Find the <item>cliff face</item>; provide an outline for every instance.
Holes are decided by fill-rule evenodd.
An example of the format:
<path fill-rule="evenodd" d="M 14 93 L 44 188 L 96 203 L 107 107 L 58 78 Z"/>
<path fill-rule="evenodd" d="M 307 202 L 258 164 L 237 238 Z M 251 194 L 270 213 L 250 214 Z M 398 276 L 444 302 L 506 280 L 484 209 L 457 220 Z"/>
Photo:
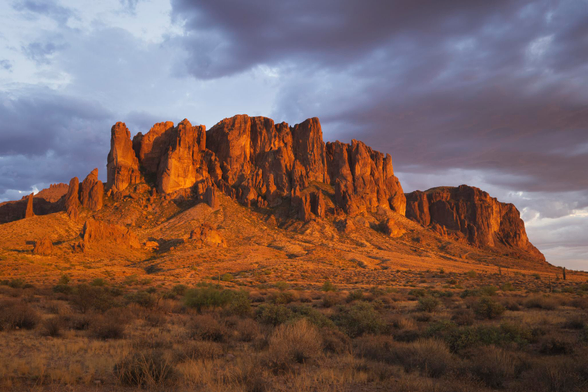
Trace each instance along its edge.
<path fill-rule="evenodd" d="M 214 186 L 246 205 L 275 206 L 289 197 L 293 205 L 324 217 L 324 201 L 320 195 L 307 196 L 308 200 L 300 198 L 299 193 L 315 182 L 333 186 L 336 193 L 336 205 L 349 214 L 384 207 L 405 214 L 405 198 L 398 180 L 393 173 L 391 157 L 373 150 L 360 142 L 354 141 L 349 145 L 338 142 L 325 145 L 319 120 L 312 118 L 292 127 L 285 123 L 276 124 L 269 118 L 238 115 L 223 120 L 206 132 L 204 126 L 193 126 L 185 119 L 176 127 L 170 122 L 156 124 L 146 135 L 138 134 L 130 143 L 130 135 L 123 123 L 117 123 L 112 130 L 108 185 L 110 189 L 116 192 L 143 180 L 128 173 L 141 172 L 149 181 L 156 183 L 159 193 L 168 194 L 189 189 L 201 198 L 209 187 Z M 306 219 L 311 216 L 303 211 L 298 214 Z M 314 207 L 309 210 L 310 197 Z"/>
<path fill-rule="evenodd" d="M 481 247 L 498 247 L 503 246 L 520 250 L 535 258 L 544 260 L 544 256 L 529 242 L 522 219 L 519 212 L 513 204 L 502 203 L 485 192 L 477 188 L 464 185 L 457 187 L 442 187 L 430 189 L 424 192 L 418 191 L 407 194 L 406 215 L 407 217 L 448 237 L 465 240 L 473 245 Z"/>

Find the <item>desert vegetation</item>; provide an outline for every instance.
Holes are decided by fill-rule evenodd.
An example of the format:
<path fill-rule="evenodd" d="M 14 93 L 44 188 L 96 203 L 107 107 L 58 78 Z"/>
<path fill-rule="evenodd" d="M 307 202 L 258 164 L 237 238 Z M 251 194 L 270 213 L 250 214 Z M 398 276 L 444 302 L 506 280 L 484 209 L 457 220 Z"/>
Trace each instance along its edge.
<path fill-rule="evenodd" d="M 505 277 L 497 274 L 428 272 L 413 272 L 419 283 L 408 286 L 339 286 L 327 280 L 312 285 L 280 282 L 243 286 L 229 279 L 205 280 L 191 285 L 147 281 L 95 279 L 88 282 L 71 280 L 67 275 L 42 287 L 29 284 L 23 279 L 0 282 L 0 389 L 7 390 L 136 390 L 272 391 L 276 390 L 327 391 L 389 390 L 410 391 L 585 391 L 588 385 L 588 287 L 587 283 L 561 281 L 541 287 L 534 276 L 517 277 L 516 282 L 505 282 Z"/>

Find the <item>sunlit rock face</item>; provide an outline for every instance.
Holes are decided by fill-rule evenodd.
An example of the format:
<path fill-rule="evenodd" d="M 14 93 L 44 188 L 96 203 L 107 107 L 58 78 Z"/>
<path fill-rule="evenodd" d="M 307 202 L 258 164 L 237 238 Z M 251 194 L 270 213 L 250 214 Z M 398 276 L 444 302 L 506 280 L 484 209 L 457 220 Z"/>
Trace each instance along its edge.
<path fill-rule="evenodd" d="M 520 217 L 520 213 L 513 204 L 502 203 L 485 192 L 477 188 L 464 185 L 457 187 L 443 187 L 433 188 L 426 191 L 416 191 L 407 194 L 406 214 L 408 218 L 432 229 L 445 236 L 464 240 L 473 245 L 481 247 L 497 247 L 502 246 L 519 249 L 538 259 L 544 260 L 544 256 L 530 243 L 526 234 L 524 223 Z"/>

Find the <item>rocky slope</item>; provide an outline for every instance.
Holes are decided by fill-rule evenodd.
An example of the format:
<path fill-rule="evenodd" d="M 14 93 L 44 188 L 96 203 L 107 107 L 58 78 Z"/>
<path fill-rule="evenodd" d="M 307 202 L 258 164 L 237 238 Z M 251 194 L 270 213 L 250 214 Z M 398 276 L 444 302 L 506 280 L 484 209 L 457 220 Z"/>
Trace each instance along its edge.
<path fill-rule="evenodd" d="M 430 189 L 424 192 L 416 191 L 406 195 L 407 201 L 406 216 L 410 219 L 414 220 L 446 237 L 466 241 L 473 245 L 481 247 L 502 247 L 518 249 L 527 253 L 530 257 L 544 260 L 544 256 L 529 242 L 522 219 L 519 212 L 513 204 L 502 203 L 485 192 L 477 188 L 464 185 L 457 187 L 439 187 Z"/>

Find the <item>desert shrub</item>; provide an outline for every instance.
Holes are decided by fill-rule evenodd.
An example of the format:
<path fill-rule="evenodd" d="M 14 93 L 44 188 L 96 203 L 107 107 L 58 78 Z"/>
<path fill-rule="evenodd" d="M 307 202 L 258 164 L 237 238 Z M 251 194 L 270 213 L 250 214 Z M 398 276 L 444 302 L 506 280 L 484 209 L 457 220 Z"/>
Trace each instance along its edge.
<path fill-rule="evenodd" d="M 220 343 L 209 341 L 188 341 L 183 343 L 180 349 L 174 352 L 174 358 L 176 361 L 199 360 L 213 360 L 222 357 L 225 353 L 222 344 Z"/>
<path fill-rule="evenodd" d="M 221 280 L 225 282 L 229 282 L 234 280 L 234 276 L 233 275 L 229 273 L 226 273 L 221 276 Z"/>
<path fill-rule="evenodd" d="M 351 305 L 339 307 L 338 312 L 335 318 L 335 324 L 351 337 L 360 336 L 367 333 L 376 334 L 383 332 L 386 325 L 380 314 L 375 309 L 372 304 L 360 301 Z"/>
<path fill-rule="evenodd" d="M 575 314 L 570 317 L 563 323 L 562 327 L 566 329 L 572 329 L 581 330 L 587 325 L 587 318 L 583 315 L 579 315 Z"/>
<path fill-rule="evenodd" d="M 466 276 L 470 278 L 473 278 L 477 277 L 477 272 L 473 270 L 471 270 L 466 273 Z"/>
<path fill-rule="evenodd" d="M 337 293 L 331 292 L 326 292 L 322 297 L 322 306 L 326 308 L 329 308 L 333 306 L 337 305 L 341 303 L 341 299 L 339 295 Z"/>
<path fill-rule="evenodd" d="M 566 336 L 559 334 L 554 333 L 542 337 L 539 342 L 539 352 L 543 354 L 550 355 L 568 355 L 573 353 L 576 342 L 570 338 Z"/>
<path fill-rule="evenodd" d="M 229 303 L 227 311 L 228 313 L 244 317 L 246 316 L 250 316 L 252 311 L 251 304 L 251 300 L 248 293 L 243 290 L 239 291 L 234 291 Z"/>
<path fill-rule="evenodd" d="M 271 302 L 275 304 L 288 304 L 294 301 L 294 295 L 290 292 L 284 291 L 279 291 L 271 294 L 270 299 Z"/>
<path fill-rule="evenodd" d="M 266 324 L 274 325 L 275 326 L 284 323 L 289 320 L 292 316 L 292 311 L 288 308 L 283 305 L 265 304 L 261 304 L 256 310 L 256 319 L 260 322 Z"/>
<path fill-rule="evenodd" d="M 176 284 L 178 285 L 173 286 L 171 290 L 171 293 L 178 296 L 183 296 L 186 292 L 188 289 L 186 285 L 180 284 Z"/>
<path fill-rule="evenodd" d="M 291 324 L 279 325 L 269 339 L 269 347 L 267 352 L 264 357 L 264 362 L 268 368 L 275 372 L 281 373 L 290 371 L 293 364 L 300 363 L 298 364 L 307 363 L 318 358 L 322 352 L 322 338 L 316 327 L 304 319 Z"/>
<path fill-rule="evenodd" d="M 333 353 L 338 355 L 351 353 L 351 339 L 345 334 L 337 329 L 329 328 L 322 328 L 320 331 L 322 337 L 323 343 L 323 348 L 325 352 Z"/>
<path fill-rule="evenodd" d="M 152 328 L 156 327 L 160 327 L 164 326 L 167 322 L 167 318 L 166 315 L 160 312 L 156 311 L 152 311 L 146 314 L 144 319 L 147 324 Z"/>
<path fill-rule="evenodd" d="M 260 332 L 260 328 L 257 322 L 251 319 L 241 319 L 237 321 L 235 327 L 234 325 L 234 330 L 237 334 L 237 338 L 241 341 L 250 342 L 254 340 L 259 336 Z"/>
<path fill-rule="evenodd" d="M 63 274 L 58 281 L 57 285 L 66 285 L 70 282 L 70 278 L 67 274 Z"/>
<path fill-rule="evenodd" d="M 218 320 L 211 315 L 201 315 L 194 317 L 190 330 L 192 338 L 199 338 L 197 339 L 219 342 L 225 341 L 229 334 L 229 332 L 225 326 L 221 324 Z"/>
<path fill-rule="evenodd" d="M 519 303 L 513 299 L 505 299 L 501 301 L 502 304 L 507 310 L 512 311 L 520 311 L 521 309 Z"/>
<path fill-rule="evenodd" d="M 77 308 L 82 314 L 92 309 L 100 311 L 105 311 L 115 306 L 116 303 L 110 291 L 104 288 L 85 285 L 82 284 L 77 286 L 70 300 L 73 306 Z"/>
<path fill-rule="evenodd" d="M 274 287 L 275 287 L 281 291 L 283 291 L 287 290 L 290 286 L 285 282 L 280 282 L 282 281 L 274 283 Z"/>
<path fill-rule="evenodd" d="M 434 377 L 439 377 L 448 371 L 453 363 L 453 357 L 449 350 L 443 341 L 432 339 L 421 339 L 411 343 L 394 342 L 391 337 L 379 336 L 366 336 L 355 340 L 355 351 L 359 356 L 373 360 L 394 365 L 400 365 L 408 372 L 417 371 L 425 376 Z"/>
<path fill-rule="evenodd" d="M 474 324 L 474 314 L 472 310 L 470 309 L 457 309 L 453 314 L 451 318 L 452 321 L 461 326 L 470 326 Z"/>
<path fill-rule="evenodd" d="M 66 284 L 59 284 L 53 287 L 53 292 L 63 294 L 70 294 L 72 293 L 74 289 L 70 285 Z"/>
<path fill-rule="evenodd" d="M 419 312 L 421 313 L 415 313 L 414 316 L 413 315 L 415 321 L 420 322 L 426 323 L 430 321 L 432 317 L 432 315 L 428 313 L 424 312 Z"/>
<path fill-rule="evenodd" d="M 501 348 L 490 346 L 480 348 L 471 354 L 471 363 L 469 369 L 474 376 L 484 382 L 489 387 L 495 389 L 504 387 L 504 382 L 515 376 L 516 368 L 516 358 L 510 353 Z"/>
<path fill-rule="evenodd" d="M 504 313 L 505 309 L 501 304 L 487 297 L 482 297 L 478 302 L 474 304 L 473 308 L 474 312 L 477 316 L 481 318 L 492 319 L 499 317 Z"/>
<path fill-rule="evenodd" d="M 0 305 L 0 330 L 5 329 L 33 329 L 38 323 L 40 319 L 38 313 L 26 303 L 12 300 L 14 301 L 3 301 Z"/>
<path fill-rule="evenodd" d="M 335 285 L 328 280 L 326 281 L 325 281 L 322 287 L 322 291 L 328 292 L 332 292 L 337 291 L 337 289 Z"/>
<path fill-rule="evenodd" d="M 96 278 L 89 284 L 92 286 L 99 287 L 106 286 L 106 281 L 102 278 Z"/>
<path fill-rule="evenodd" d="M 151 294 L 146 291 L 135 291 L 137 292 L 130 293 L 125 296 L 126 300 L 132 303 L 135 303 L 142 307 L 147 308 L 151 308 L 156 304 L 156 300 Z"/>
<path fill-rule="evenodd" d="M 6 282 L 8 283 L 6 283 L 9 287 L 13 288 L 18 289 L 26 288 L 24 287 L 28 285 L 26 283 L 22 278 L 18 278 L 16 279 L 12 279 Z"/>
<path fill-rule="evenodd" d="M 439 377 L 448 371 L 453 362 L 453 358 L 449 350 L 443 341 L 431 339 L 417 341 L 412 343 L 406 343 L 399 347 L 397 351 L 397 356 L 399 361 L 407 371 L 412 371 L 417 370 L 422 374 L 432 377 Z"/>
<path fill-rule="evenodd" d="M 70 314 L 61 316 L 62 324 L 66 327 L 70 329 L 77 330 L 84 330 L 88 329 L 92 321 L 93 317 L 88 314 L 77 314 L 73 313 L 75 314 Z"/>
<path fill-rule="evenodd" d="M 538 295 L 527 298 L 524 302 L 524 306 L 527 308 L 534 308 L 546 310 L 555 310 L 558 306 L 557 302 L 552 298 L 547 297 Z"/>
<path fill-rule="evenodd" d="M 129 386 L 156 386 L 161 385 L 173 379 L 175 375 L 174 365 L 171 359 L 159 350 L 152 350 L 143 352 L 133 352 L 117 363 L 114 368 L 114 373 L 121 384 Z"/>
<path fill-rule="evenodd" d="M 417 297 L 423 297 L 427 294 L 425 290 L 423 289 L 411 289 L 408 293 L 409 296 Z"/>
<path fill-rule="evenodd" d="M 363 291 L 359 290 L 355 290 L 351 292 L 350 292 L 347 297 L 346 300 L 348 302 L 352 302 L 358 300 L 363 300 L 364 298 L 364 296 Z"/>
<path fill-rule="evenodd" d="M 392 364 L 396 363 L 397 361 L 395 354 L 395 349 L 398 345 L 391 336 L 379 335 L 366 335 L 353 340 L 354 352 L 357 356 L 375 361 L 384 362 Z"/>
<path fill-rule="evenodd" d="M 585 391 L 586 380 L 578 374 L 576 364 L 573 359 L 559 358 L 556 360 L 546 359 L 539 362 L 536 366 L 532 368 L 521 377 L 526 390 L 541 392 L 578 392 Z"/>
<path fill-rule="evenodd" d="M 464 289 L 460 295 L 461 298 L 476 297 L 480 296 L 480 294 L 479 290 L 475 289 L 466 289 L 465 291 Z"/>
<path fill-rule="evenodd" d="M 202 287 L 200 288 L 190 289 L 185 292 L 184 303 L 187 307 L 195 308 L 199 313 L 205 308 L 212 308 L 223 307 L 230 303 L 234 295 L 234 291 L 213 287 Z"/>
<path fill-rule="evenodd" d="M 126 323 L 123 314 L 120 312 L 111 310 L 102 315 L 96 315 L 92 320 L 89 327 L 90 334 L 95 338 L 104 340 L 111 339 L 121 339 L 124 335 L 126 327 Z"/>
<path fill-rule="evenodd" d="M 478 289 L 480 295 L 489 296 L 494 296 L 498 290 L 499 289 L 495 286 L 489 285 L 488 286 L 484 286 Z"/>
<path fill-rule="evenodd" d="M 332 328 L 335 326 L 332 320 L 331 320 L 318 310 L 306 305 L 302 305 L 300 306 L 295 306 L 291 307 L 293 319 L 305 318 L 311 323 L 319 328 Z"/>
<path fill-rule="evenodd" d="M 439 304 L 439 300 L 435 298 L 426 296 L 428 297 L 422 297 L 418 299 L 418 303 L 417 308 L 420 311 L 431 313 L 437 308 Z"/>
<path fill-rule="evenodd" d="M 588 298 L 577 298 L 573 300 L 572 300 L 570 304 L 572 306 L 576 308 L 582 309 L 584 310 L 588 309 Z"/>
<path fill-rule="evenodd" d="M 501 285 L 500 289 L 503 291 L 515 291 L 515 289 L 511 282 L 507 282 L 502 285 Z"/>
<path fill-rule="evenodd" d="M 40 335 L 45 336 L 57 337 L 61 336 L 62 322 L 61 318 L 55 317 L 51 317 L 42 321 L 40 325 Z"/>

